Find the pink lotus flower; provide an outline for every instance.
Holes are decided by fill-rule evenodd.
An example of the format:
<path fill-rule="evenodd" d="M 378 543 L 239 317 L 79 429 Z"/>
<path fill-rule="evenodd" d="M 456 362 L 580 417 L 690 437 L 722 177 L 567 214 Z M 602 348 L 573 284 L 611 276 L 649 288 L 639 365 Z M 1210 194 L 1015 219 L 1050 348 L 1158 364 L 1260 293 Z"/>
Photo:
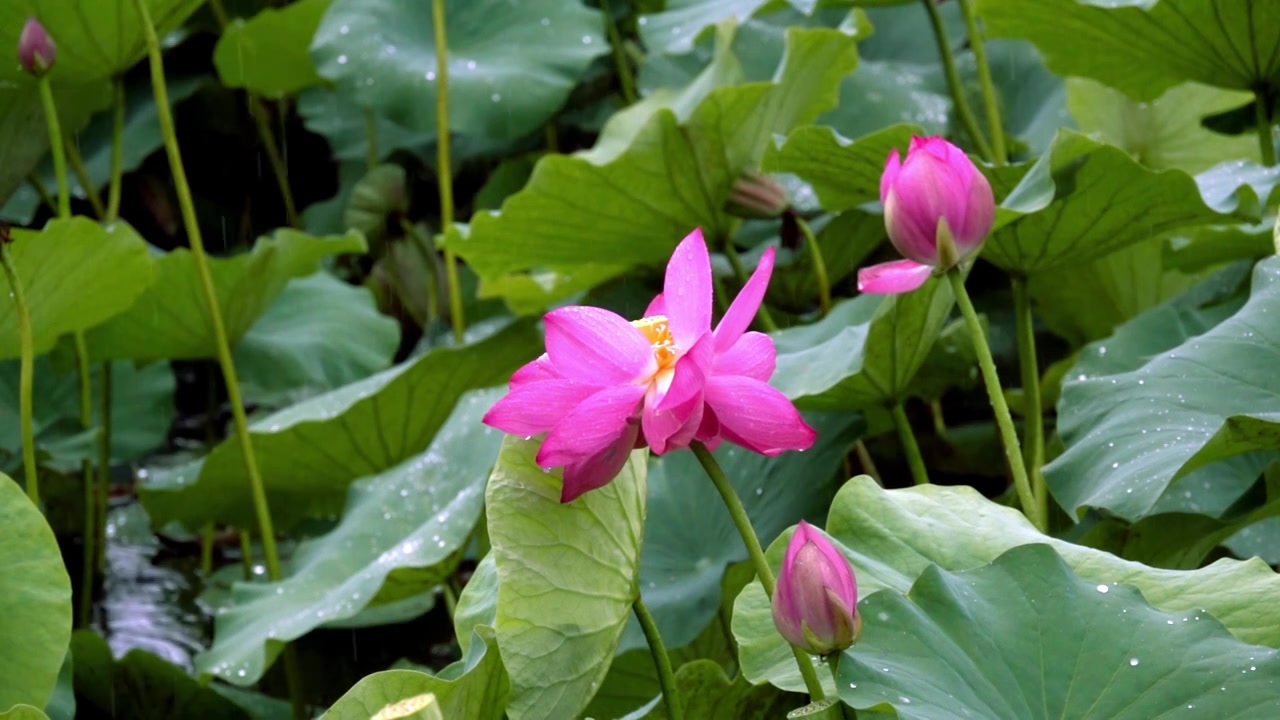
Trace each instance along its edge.
<path fill-rule="evenodd" d="M 18 43 L 18 59 L 23 69 L 27 72 L 38 77 L 43 75 L 51 69 L 56 57 L 56 49 L 55 44 L 42 24 L 35 17 L 29 17 L 26 22 L 20 35 Z"/>
<path fill-rule="evenodd" d="M 762 301 L 774 263 L 774 251 L 769 249 L 718 325 L 712 330 L 712 281 L 709 255 L 700 230 L 693 231 L 677 247 L 667 267 L 663 291 L 649 306 L 645 318 L 632 323 L 605 309 L 581 306 L 562 307 L 546 314 L 546 353 L 513 374 L 509 393 L 486 414 L 482 422 L 509 433 L 526 436 L 548 433 L 535 459 L 541 468 L 565 467 L 561 502 L 568 502 L 590 490 L 604 486 L 618 474 L 632 449 L 647 446 L 659 454 L 687 447 L 696 439 L 714 448 L 722 439 L 766 455 L 810 447 L 816 436 L 786 397 L 766 383 L 775 369 L 776 353 L 772 340 L 762 333 L 746 331 Z"/>
<path fill-rule="evenodd" d="M 891 242 L 907 259 L 873 266 L 859 271 L 858 284 L 860 292 L 895 294 L 917 289 L 934 271 L 947 271 L 976 252 L 981 246 L 992 226 L 995 206 L 990 184 L 961 150 L 940 137 L 913 137 L 905 161 L 900 161 L 897 149 L 889 155 L 881 181 L 880 196 L 884 208 L 886 229 Z"/>
<path fill-rule="evenodd" d="M 801 521 L 789 543 L 772 600 L 772 613 L 776 628 L 791 644 L 811 654 L 824 655 L 849 647 L 856 641 L 861 629 L 861 620 L 855 611 L 858 598 L 856 580 L 848 560 L 819 532 L 806 522 Z"/>

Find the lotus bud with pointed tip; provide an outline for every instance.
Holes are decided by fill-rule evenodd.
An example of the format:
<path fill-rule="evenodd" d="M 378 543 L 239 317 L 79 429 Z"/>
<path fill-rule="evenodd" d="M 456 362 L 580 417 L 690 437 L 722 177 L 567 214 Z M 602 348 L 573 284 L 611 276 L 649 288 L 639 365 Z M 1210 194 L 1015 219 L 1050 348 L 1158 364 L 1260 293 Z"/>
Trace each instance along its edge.
<path fill-rule="evenodd" d="M 793 645 L 811 654 L 824 655 L 845 649 L 855 642 L 861 630 L 861 618 L 856 614 L 857 596 L 856 578 L 848 561 L 824 535 L 802 520 L 789 542 L 772 601 L 772 615 L 778 631 Z"/>
<path fill-rule="evenodd" d="M 748 171 L 741 174 L 732 189 L 726 203 L 726 210 L 734 215 L 748 219 L 770 219 L 779 217 L 790 208 L 791 202 L 787 192 L 777 180 L 769 175 L 754 171 Z"/>
<path fill-rule="evenodd" d="M 43 76 L 51 69 L 56 58 L 56 46 L 43 25 L 35 17 L 30 17 L 26 22 L 19 38 L 18 47 L 18 58 L 23 70 L 37 77 Z"/>

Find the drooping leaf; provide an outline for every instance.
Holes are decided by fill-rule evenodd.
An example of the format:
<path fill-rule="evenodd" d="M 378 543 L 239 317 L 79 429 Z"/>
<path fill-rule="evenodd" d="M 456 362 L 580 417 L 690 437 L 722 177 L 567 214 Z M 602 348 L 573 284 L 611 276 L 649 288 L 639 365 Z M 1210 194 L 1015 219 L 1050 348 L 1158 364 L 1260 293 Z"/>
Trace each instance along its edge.
<path fill-rule="evenodd" d="M 888 589 L 866 598 L 857 609 L 864 617 L 864 631 L 855 649 L 841 654 L 837 684 L 842 700 L 858 709 L 893 707 L 899 718 L 974 717 L 1010 720 L 1033 717 L 1153 718 L 1195 712 L 1216 718 L 1255 718 L 1280 712 L 1280 697 L 1274 690 L 1280 675 L 1280 657 L 1274 649 L 1249 645 L 1233 638 L 1221 624 L 1205 611 L 1165 612 L 1151 607 L 1136 588 L 1126 584 L 1098 584 L 1081 578 L 1047 545 L 1030 545 L 1009 550 L 985 567 L 952 573 L 931 564 L 913 585 L 908 596 Z"/>
<path fill-rule="evenodd" d="M 310 45 L 324 15 L 332 0 L 300 0 L 281 9 L 267 7 L 248 20 L 238 19 L 231 22 L 223 32 L 214 51 L 214 63 L 223 84 L 229 87 L 242 88 L 259 95 L 276 96 L 292 94 L 321 81 L 310 56 Z"/>
<path fill-rule="evenodd" d="M 235 347 L 234 356 L 245 396 L 252 402 L 283 406 L 291 399 L 299 399 L 361 380 L 388 367 L 399 344 L 399 325 L 395 320 L 380 313 L 368 289 L 348 285 L 324 271 L 290 281 L 271 305 L 258 319 Z"/>
<path fill-rule="evenodd" d="M 635 450 L 618 477 L 604 487 L 588 492 L 569 504 L 560 504 L 562 479 L 559 472 L 546 473 L 533 462 L 539 442 L 507 436 L 486 492 L 485 503 L 498 580 L 496 627 L 501 656 L 511 678 L 512 696 L 506 712 L 514 719 L 578 717 L 605 675 L 629 616 L 636 589 L 646 501 L 645 463 L 647 450 Z"/>
<path fill-rule="evenodd" d="M 277 529 L 285 529 L 304 518 L 337 515 L 352 481 L 380 473 L 425 450 L 466 391 L 503 383 L 520 364 L 535 357 L 543 343 L 531 323 L 518 323 L 470 345 L 437 349 L 366 379 L 309 399 L 252 423 L 251 434 Z M 153 472 L 151 482 L 140 488 L 140 496 L 158 527 L 176 519 L 188 527 L 199 527 L 213 519 L 244 527 L 254 524 L 240 447 L 234 437 L 215 448 L 203 461 L 163 473 Z M 464 402 L 480 403 L 474 395 Z"/>
<path fill-rule="evenodd" d="M 1059 408 L 1059 429 L 1067 450 L 1045 469 L 1056 499 L 1075 514 L 1086 506 L 1104 508 L 1125 519 L 1135 520 L 1145 515 L 1167 489 L 1186 474 L 1216 460 L 1251 451 L 1280 450 L 1280 413 L 1269 399 L 1280 391 L 1280 379 L 1270 370 L 1280 362 L 1280 334 L 1271 320 L 1280 310 L 1280 260 L 1273 258 L 1258 263 L 1253 272 L 1251 295 L 1243 307 L 1227 318 L 1220 305 L 1201 313 L 1199 303 L 1175 302 L 1146 313 L 1118 330 L 1114 336 L 1086 348 L 1065 382 Z"/>
<path fill-rule="evenodd" d="M 22 489 L 7 476 L 0 475 L 0 563 L 0 635 L 14 650 L 0 654 L 0 709 L 20 704 L 44 707 L 52 695 L 71 635 L 71 585 L 56 538 L 39 510 L 29 500 Z"/>
<path fill-rule="evenodd" d="M 1280 6 L 1267 1 L 1223 2 L 1215 0 L 1047 0 L 1030 4 L 1014 0 L 978 0 L 978 11 L 989 33 L 998 37 L 1017 37 L 1031 40 L 1042 51 L 1049 67 L 1059 75 L 1088 77 L 1117 88 L 1137 100 L 1154 100 L 1171 87 L 1187 81 L 1240 90 L 1280 86 L 1280 56 L 1273 51 L 1280 43 Z"/>
<path fill-rule="evenodd" d="M 364 678 L 346 693 L 322 716 L 322 720 L 368 720 L 383 708 L 428 694 L 434 695 L 443 718 L 463 718 L 481 720 L 502 718 L 509 689 L 509 681 L 501 660 L 494 631 L 489 627 L 478 627 L 475 632 L 460 675 L 454 679 L 447 679 L 412 670 L 391 670 L 372 674 Z M 392 714 L 386 717 L 417 717 L 417 715 Z"/>
<path fill-rule="evenodd" d="M 859 476 L 846 483 L 833 502 L 826 529 L 852 563 L 863 598 L 884 587 L 904 594 L 931 563 L 949 571 L 967 570 L 990 562 L 1012 547 L 1040 543 L 1049 544 L 1079 576 L 1092 583 L 1126 583 L 1136 586 L 1153 606 L 1167 612 L 1207 611 L 1243 642 L 1280 648 L 1280 609 L 1265 600 L 1280 591 L 1280 577 L 1260 560 L 1241 561 L 1224 559 L 1192 572 L 1151 568 L 1096 549 L 1051 538 L 1036 531 L 1018 510 L 995 504 L 968 487 L 923 486 L 886 491 L 867 476 Z M 789 650 L 773 625 L 769 603 L 758 583 L 752 583 L 739 595 L 734 610 L 733 631 L 739 643 L 743 673 L 753 682 L 768 681 L 787 690 L 802 691 L 804 686 Z M 790 533 L 783 533 L 766 552 L 775 569 L 781 561 Z"/>
<path fill-rule="evenodd" d="M 209 323 L 203 290 L 193 254 L 181 247 L 154 260 L 155 281 L 128 310 L 87 334 L 87 342 L 93 358 L 129 359 L 141 362 L 163 359 L 200 359 L 216 357 L 215 339 Z M 259 239 L 250 252 L 227 258 L 208 259 L 229 342 L 236 344 L 292 278 L 314 273 L 326 256 L 364 251 L 366 242 L 357 234 L 316 238 L 291 229 L 280 229 L 271 236 Z"/>
<path fill-rule="evenodd" d="M 485 479 L 499 444 L 499 433 L 479 423 L 482 416 L 501 393 L 490 390 L 468 394 L 426 450 L 380 474 L 352 484 L 341 520 L 331 532 L 302 542 L 291 556 L 289 575 L 279 582 L 235 583 L 230 604 L 217 614 L 213 646 L 196 658 L 196 669 L 241 686 L 256 683 L 285 644 L 324 624 L 349 620 L 368 607 L 432 590 L 453 567 L 481 513 Z"/>
<path fill-rule="evenodd" d="M 36 353 L 51 349 L 61 335 L 90 328 L 130 307 L 152 282 L 153 273 L 145 242 L 126 224 L 121 222 L 105 228 L 86 218 L 75 217 L 65 220 L 53 220 L 41 231 L 12 229 L 13 240 L 8 250 L 23 288 L 29 311 Z M 0 357 L 18 357 L 20 350 L 16 309 L 12 301 L 0 303 Z M 0 292 L 7 299 L 11 291 L 7 278 L 0 278 Z"/>
<path fill-rule="evenodd" d="M 513 5 L 495 0 L 449 1 L 445 8 L 449 61 L 448 90 L 451 132 L 504 140 L 516 139 L 540 127 L 562 104 L 591 61 L 609 50 L 600 14 L 580 4 L 546 0 L 531 0 Z M 334 0 L 316 32 L 311 51 L 320 75 L 336 84 L 339 92 L 399 125 L 435 136 L 436 53 L 431 5 L 410 0 Z"/>

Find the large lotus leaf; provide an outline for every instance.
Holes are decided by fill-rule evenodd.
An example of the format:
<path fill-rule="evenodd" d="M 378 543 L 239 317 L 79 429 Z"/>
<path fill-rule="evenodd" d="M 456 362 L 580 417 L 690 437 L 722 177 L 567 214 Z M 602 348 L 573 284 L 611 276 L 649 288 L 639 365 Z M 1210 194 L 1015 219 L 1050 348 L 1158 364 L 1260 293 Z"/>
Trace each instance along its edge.
<path fill-rule="evenodd" d="M 17 48 L 19 35 L 28 17 L 37 17 L 57 44 L 57 60 L 49 76 L 55 83 L 109 79 L 128 70 L 144 56 L 146 51 L 145 26 L 132 2 L 84 2 L 80 0 L 5 0 L 0 6 L 0 47 Z M 145 0 L 151 18 L 161 36 L 178 27 L 205 0 Z M 18 63 L 0 64 L 0 79 L 18 81 L 28 78 Z"/>
<path fill-rule="evenodd" d="M 459 676 L 451 679 L 411 670 L 390 670 L 366 676 L 336 701 L 323 716 L 321 720 L 368 720 L 385 708 L 429 694 L 434 695 L 442 718 L 465 718 L 469 720 L 501 720 L 509 691 L 509 681 L 499 654 L 494 631 L 489 627 L 479 627 L 474 632 L 475 642 L 471 642 Z M 390 714 L 386 718 L 419 717 L 415 715 Z"/>
<path fill-rule="evenodd" d="M 1219 306 L 1204 314 L 1197 305 L 1170 304 L 1153 310 L 1121 328 L 1114 337 L 1087 347 L 1065 381 L 1059 407 L 1059 430 L 1067 450 L 1045 469 L 1057 501 L 1073 513 L 1087 506 L 1104 508 L 1129 521 L 1143 517 L 1177 479 L 1216 460 L 1258 450 L 1280 450 L 1280 414 L 1271 399 L 1280 389 L 1280 380 L 1274 370 L 1280 363 L 1280 332 L 1271 318 L 1280 313 L 1280 259 L 1270 258 L 1255 266 L 1249 302 L 1214 326 L 1211 318 L 1224 316 Z"/>
<path fill-rule="evenodd" d="M 540 159 L 526 188 L 506 199 L 499 214 L 477 214 L 472 220 L 469 237 L 456 247 L 485 281 L 508 273 L 545 267 L 572 268 L 589 259 L 605 259 L 616 268 L 664 262 L 678 240 L 698 226 L 714 243 L 729 227 L 730 219 L 721 209 L 739 172 L 755 166 L 773 134 L 811 120 L 835 103 L 838 81 L 857 61 L 853 39 L 837 30 L 788 30 L 788 56 L 775 81 L 711 89 L 683 123 L 672 109 L 661 108 L 649 113 L 621 152 L 598 164 L 590 155 L 550 155 Z M 601 142 L 619 135 L 607 131 Z"/>
<path fill-rule="evenodd" d="M 7 476 L 0 475 L 0 573 L 0 636 L 14 649 L 0 654 L 0 709 L 23 703 L 43 708 L 52 695 L 71 635 L 71 585 L 56 538 L 39 510 L 33 505 L 19 486 Z"/>
<path fill-rule="evenodd" d="M 448 0 L 445 11 L 448 51 L 449 124 L 452 132 L 508 140 L 521 137 L 541 126 L 562 104 L 594 58 L 609 51 L 601 14 L 578 3 L 555 0 L 528 0 L 514 5 L 500 0 Z M 338 91 L 402 126 L 434 135 L 436 131 L 435 101 L 437 49 L 434 42 L 431 4 L 408 0 L 334 0 L 315 35 L 312 52 L 320 75 L 336 83 Z"/>
<path fill-rule="evenodd" d="M 646 449 L 634 451 L 618 477 L 605 486 L 587 493 L 570 503 L 560 503 L 562 480 L 559 472 L 545 472 L 533 461 L 540 441 L 506 437 L 485 494 L 485 504 L 498 581 L 496 625 L 499 648 L 512 683 L 512 696 L 507 711 L 513 719 L 578 717 L 605 676 L 628 618 L 636 591 L 646 502 Z"/>
<path fill-rule="evenodd" d="M 128 310 L 86 335 L 91 354 L 97 359 L 130 359 L 141 362 L 165 359 L 202 359 L 216 357 L 215 339 L 207 318 L 207 305 L 193 254 L 183 247 L 154 260 L 156 280 Z M 358 232 L 340 236 L 315 237 L 290 229 L 280 229 L 271 236 L 259 238 L 250 252 L 227 258 L 209 258 L 209 265 L 229 342 L 236 344 L 292 278 L 314 273 L 324 258 L 337 254 L 364 252 L 366 244 Z M 92 272 L 98 268 L 85 263 Z M 94 273 L 111 277 L 114 273 Z"/>
<path fill-rule="evenodd" d="M 112 458 L 117 461 L 133 461 L 164 445 L 173 422 L 175 381 L 172 369 L 166 364 L 154 364 L 139 368 L 126 361 L 112 362 L 112 425 L 111 440 Z M 79 385 L 76 371 L 69 369 L 59 370 L 46 356 L 37 357 L 34 368 L 33 421 L 37 449 L 50 457 L 41 464 L 65 471 L 78 467 L 84 457 L 97 457 L 97 427 L 100 422 L 100 403 L 95 402 L 93 408 L 93 427 L 87 433 L 79 421 Z M 0 364 L 0 407 L 8 417 L 18 417 L 19 361 L 9 360 Z M 6 423 L 0 430 L 0 455 L 7 455 L 16 468 L 21 456 L 21 435 L 18 423 Z M 101 368 L 96 364 L 90 367 L 93 399 L 100 397 Z"/>
<path fill-rule="evenodd" d="M 380 473 L 424 451 L 466 391 L 501 384 L 524 362 L 533 358 L 543 348 L 541 339 L 531 323 L 519 323 L 470 345 L 437 349 L 371 377 L 296 404 L 253 423 L 250 433 L 277 529 L 286 530 L 303 518 L 336 515 L 341 509 L 351 481 Z M 195 529 L 215 520 L 250 528 L 254 523 L 239 442 L 233 438 L 221 443 L 202 461 L 164 473 L 153 472 L 151 482 L 140 488 L 140 494 L 157 527 L 175 520 Z M 474 395 L 463 402 L 480 403 Z"/>
<path fill-rule="evenodd" d="M 654 52 L 678 54 L 690 52 L 698 40 L 714 26 L 727 22 L 742 24 L 769 4 L 769 0 L 669 0 L 663 4 L 660 12 L 642 15 L 637 20 L 640 36 L 647 48 Z M 811 13 L 817 4 L 816 0 L 787 0 L 789 5 L 806 14 Z"/>
<path fill-rule="evenodd" d="M 310 54 L 310 45 L 324 14 L 333 0 L 300 0 L 281 9 L 267 7 L 248 20 L 235 19 L 223 32 L 214 51 L 214 63 L 220 79 L 224 85 L 268 96 L 277 96 L 295 93 L 320 81 Z"/>
<path fill-rule="evenodd" d="M 1280 648 L 1280 607 L 1268 600 L 1280 592 L 1280 577 L 1260 560 L 1241 561 L 1224 559 L 1192 572 L 1156 569 L 1091 548 L 1048 537 L 1037 531 L 1019 511 L 991 502 L 969 487 L 924 486 L 886 491 L 868 477 L 860 475 L 845 485 L 834 500 L 826 528 L 853 565 L 863 597 L 885 588 L 904 594 L 931 563 L 951 572 L 985 565 L 1012 547 L 1038 543 L 1050 544 L 1078 575 L 1095 584 L 1127 583 L 1136 586 L 1151 604 L 1167 612 L 1208 612 L 1242 641 Z M 739 595 L 734 610 L 733 631 L 739 643 L 743 673 L 753 682 L 769 681 L 791 691 L 804 689 L 791 653 L 773 626 L 769 604 L 759 583 L 752 583 Z M 790 534 L 786 532 L 771 545 L 767 554 L 775 568 L 780 563 Z"/>
<path fill-rule="evenodd" d="M 390 366 L 400 340 L 399 323 L 380 313 L 369 289 L 348 284 L 323 271 L 311 276 L 290 281 L 266 312 L 256 321 L 235 348 L 234 356 L 245 396 L 249 401 L 280 406 L 292 399 L 298 399 L 358 381 Z"/>
<path fill-rule="evenodd" d="M 1202 124 L 1204 118 L 1248 105 L 1253 94 L 1190 83 L 1175 86 L 1151 102 L 1135 102 L 1120 92 L 1095 81 L 1083 78 L 1069 78 L 1067 82 L 1067 104 L 1081 131 L 1095 136 L 1127 151 L 1143 165 L 1154 169 L 1177 168 L 1193 173 L 1206 170 L 1227 158 L 1237 158 L 1258 161 L 1260 153 L 1257 138 L 1252 135 L 1228 136 L 1206 129 Z"/>
<path fill-rule="evenodd" d="M 1018 0 L 977 0 L 978 12 L 991 36 L 1024 38 L 1033 41 L 1044 55 L 1048 66 L 1059 75 L 1088 77 L 1119 89 L 1137 100 L 1154 100 L 1169 88 L 1187 81 L 1240 90 L 1280 86 L 1280 56 L 1274 49 L 1280 46 L 1280 5 L 1268 0 L 1046 0 L 1029 3 Z"/>
<path fill-rule="evenodd" d="M 406 129 L 380 116 L 363 110 L 339 94 L 324 88 L 312 87 L 301 92 L 298 97 L 298 112 L 308 130 L 324 137 L 328 142 L 334 159 L 360 162 L 353 169 L 353 183 L 367 172 L 368 141 L 367 122 L 372 117 L 379 159 L 384 159 L 397 149 L 412 149 L 424 151 L 432 137 Z M 344 198 L 338 211 L 339 216 L 346 203 Z"/>
<path fill-rule="evenodd" d="M 41 231 L 11 230 L 13 241 L 8 250 L 25 293 L 37 353 L 52 349 L 60 335 L 90 328 L 130 307 L 152 282 L 153 274 L 146 244 L 127 224 L 120 222 L 106 228 L 86 218 L 74 217 L 66 220 L 53 220 Z M 16 310 L 13 301 L 0 303 L 0 357 L 18 357 L 20 350 Z M 0 292 L 7 298 L 11 290 L 6 276 L 0 279 Z"/>
<path fill-rule="evenodd" d="M 984 567 L 952 573 L 931 564 L 906 594 L 886 589 L 858 603 L 865 629 L 856 647 L 841 654 L 837 682 L 841 700 L 859 709 L 892 707 L 903 720 L 948 717 L 975 717 L 994 720 L 1024 720 L 1028 718 L 1102 718 L 1132 720 L 1185 715 L 1219 718 L 1258 718 L 1280 713 L 1280 660 L 1275 649 L 1248 645 L 1232 637 L 1214 617 L 1201 611 L 1173 613 L 1151 608 L 1139 590 L 1127 584 L 1098 584 L 1081 578 L 1046 544 L 1013 548 Z"/>
<path fill-rule="evenodd" d="M 952 309 L 954 300 L 948 283 L 934 279 L 916 292 L 889 296 L 865 294 L 837 304 L 828 316 L 811 325 L 787 329 L 773 335 L 779 354 L 773 384 L 802 407 L 829 410 L 862 409 L 904 399 L 909 392 L 911 382 L 932 348 Z"/>
<path fill-rule="evenodd" d="M 893 149 L 905 150 L 913 134 L 920 134 L 922 129 L 909 125 L 895 125 L 855 140 L 846 139 L 830 128 L 821 126 L 798 127 L 779 145 L 771 145 L 764 155 L 763 169 L 767 171 L 794 173 L 812 185 L 824 209 L 831 212 L 842 212 L 879 198 L 879 182 L 887 157 Z"/>
<path fill-rule="evenodd" d="M 325 623 L 340 622 L 354 617 L 372 604 L 429 591 L 455 563 L 450 562 L 466 543 L 481 513 L 485 481 L 501 436 L 479 420 L 501 393 L 490 390 L 467 394 L 427 449 L 379 475 L 357 481 L 349 490 L 343 516 L 333 531 L 302 542 L 292 556 L 288 576 L 278 583 L 235 583 L 230 605 L 217 614 L 213 646 L 196 658 L 196 669 L 242 686 L 257 682 L 283 646 Z"/>

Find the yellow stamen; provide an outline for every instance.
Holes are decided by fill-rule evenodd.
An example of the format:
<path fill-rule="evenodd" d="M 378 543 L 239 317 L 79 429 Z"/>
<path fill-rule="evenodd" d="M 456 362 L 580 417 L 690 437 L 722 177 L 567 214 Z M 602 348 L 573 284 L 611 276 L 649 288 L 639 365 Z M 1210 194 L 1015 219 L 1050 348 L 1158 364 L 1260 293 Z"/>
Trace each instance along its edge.
<path fill-rule="evenodd" d="M 655 359 L 659 366 L 659 370 L 667 369 L 675 365 L 677 358 L 677 349 L 671 334 L 668 320 L 665 316 L 657 315 L 634 321 L 631 324 L 640 330 L 651 343 Z"/>

